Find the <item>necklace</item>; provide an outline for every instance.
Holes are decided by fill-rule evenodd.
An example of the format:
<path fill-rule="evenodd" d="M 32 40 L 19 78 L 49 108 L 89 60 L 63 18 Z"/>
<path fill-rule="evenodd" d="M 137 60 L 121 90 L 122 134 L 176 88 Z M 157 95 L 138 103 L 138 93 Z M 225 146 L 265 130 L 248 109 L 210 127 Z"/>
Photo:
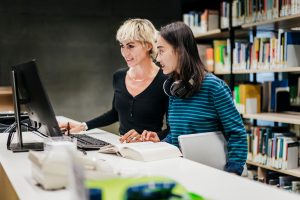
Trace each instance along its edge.
<path fill-rule="evenodd" d="M 133 80 L 134 81 L 138 82 L 142 82 L 146 80 L 146 78 L 142 79 L 136 79 L 132 77 L 131 76 L 128 72 L 128 74 L 129 78 Z"/>
<path fill-rule="evenodd" d="M 143 82 L 147 80 L 149 80 L 150 76 L 151 78 L 152 76 L 155 72 L 156 71 L 152 69 L 151 72 L 150 71 L 148 75 L 143 75 L 146 76 L 142 79 L 133 78 L 135 77 L 133 76 L 132 75 L 132 74 L 130 70 L 128 71 L 127 72 L 128 77 L 132 80 L 136 82 Z"/>

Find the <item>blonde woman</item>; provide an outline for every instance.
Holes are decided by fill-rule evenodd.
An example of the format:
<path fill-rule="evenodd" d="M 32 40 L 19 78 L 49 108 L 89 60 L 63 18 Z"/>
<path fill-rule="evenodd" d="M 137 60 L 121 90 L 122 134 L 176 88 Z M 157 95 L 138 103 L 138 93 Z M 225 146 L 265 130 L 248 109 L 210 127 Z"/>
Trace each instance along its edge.
<path fill-rule="evenodd" d="M 130 137 L 122 138 L 128 142 L 139 141 L 140 135 L 144 130 L 150 130 L 159 133 L 160 138 L 164 138 L 164 133 L 166 134 L 167 130 L 162 131 L 163 121 L 164 116 L 168 108 L 168 96 L 164 93 L 162 85 L 167 78 L 153 61 L 156 55 L 155 46 L 155 38 L 157 31 L 151 22 L 145 19 L 129 19 L 123 23 L 116 33 L 116 38 L 120 45 L 121 53 L 127 64 L 128 68 L 123 68 L 115 72 L 113 76 L 113 83 L 114 95 L 111 110 L 87 122 L 78 124 L 70 123 L 71 133 L 77 133 L 86 130 L 109 125 L 118 121 L 120 124 L 119 131 L 122 136 L 127 132 Z M 60 128 L 66 128 L 67 124 L 61 124 Z"/>

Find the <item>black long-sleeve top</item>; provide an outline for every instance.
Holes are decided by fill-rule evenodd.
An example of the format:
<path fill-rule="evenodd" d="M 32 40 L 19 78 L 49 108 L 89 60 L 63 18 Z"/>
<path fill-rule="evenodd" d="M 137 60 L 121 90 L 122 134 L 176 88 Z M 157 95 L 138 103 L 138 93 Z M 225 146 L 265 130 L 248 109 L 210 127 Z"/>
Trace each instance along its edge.
<path fill-rule="evenodd" d="M 164 93 L 163 88 L 163 84 L 167 77 L 163 73 L 161 69 L 156 76 L 147 88 L 139 94 L 137 96 L 133 97 L 128 91 L 125 84 L 125 79 L 128 68 L 124 68 L 115 72 L 113 76 L 113 83 L 114 95 L 112 105 L 112 109 L 105 113 L 91 120 L 86 122 L 89 130 L 90 129 L 109 125 L 115 122 L 119 121 L 120 124 L 119 131 L 121 135 L 122 135 L 134 128 L 137 132 L 141 133 L 145 130 L 157 132 L 159 133 L 160 138 L 165 138 L 164 137 L 168 130 L 162 131 L 163 121 L 164 116 L 168 109 L 168 96 Z"/>

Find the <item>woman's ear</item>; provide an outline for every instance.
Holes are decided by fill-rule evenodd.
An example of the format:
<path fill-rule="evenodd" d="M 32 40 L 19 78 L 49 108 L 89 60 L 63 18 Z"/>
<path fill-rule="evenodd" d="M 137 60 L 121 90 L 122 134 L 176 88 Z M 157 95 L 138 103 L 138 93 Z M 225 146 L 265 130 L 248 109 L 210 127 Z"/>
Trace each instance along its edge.
<path fill-rule="evenodd" d="M 149 52 L 150 51 L 153 49 L 153 45 L 152 44 L 147 42 L 146 44 L 146 48 Z"/>

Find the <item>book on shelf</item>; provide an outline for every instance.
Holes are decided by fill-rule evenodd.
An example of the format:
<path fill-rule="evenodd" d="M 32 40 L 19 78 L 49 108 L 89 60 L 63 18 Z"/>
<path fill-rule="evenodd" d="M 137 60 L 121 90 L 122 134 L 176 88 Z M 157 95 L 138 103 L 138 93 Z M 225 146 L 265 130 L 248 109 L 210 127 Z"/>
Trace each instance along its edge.
<path fill-rule="evenodd" d="M 192 11 L 183 14 L 183 22 L 189 26 L 193 32 L 194 34 L 198 34 L 205 33 L 209 31 L 219 29 L 219 12 L 218 10 L 206 9 L 202 12 L 198 11 Z M 222 20 L 225 21 L 227 20 Z"/>
<path fill-rule="evenodd" d="M 209 72 L 213 72 L 214 70 L 214 57 L 213 48 L 211 47 L 212 48 L 207 48 L 206 51 L 206 63 L 207 69 Z"/>
<path fill-rule="evenodd" d="M 269 20 L 275 19 L 279 17 L 282 17 L 297 14 L 300 12 L 300 4 L 298 0 L 285 0 L 287 1 L 279 0 L 234 0 L 232 3 L 232 20 L 234 26 L 240 25 L 246 23 L 251 23 Z"/>
<path fill-rule="evenodd" d="M 100 148 L 98 152 L 101 153 L 117 154 L 125 158 L 127 158 L 140 161 L 152 161 L 165 159 L 178 157 L 182 156 L 182 155 L 179 149 L 175 146 L 165 142 L 156 142 L 158 143 L 150 142 L 139 142 L 137 143 L 126 143 L 115 145 L 111 145 L 105 146 Z"/>
<path fill-rule="evenodd" d="M 205 9 L 201 16 L 201 27 L 204 33 L 205 32 L 210 31 L 210 30 L 214 30 L 219 28 L 219 11 L 215 10 Z"/>
<path fill-rule="evenodd" d="M 239 113 L 243 114 L 247 114 L 260 113 L 261 111 L 261 85 L 259 84 L 240 84 L 236 90 L 237 93 L 238 91 L 238 97 L 236 100 L 237 110 L 238 108 Z"/>
<path fill-rule="evenodd" d="M 276 97 L 275 104 L 275 112 L 280 112 L 289 111 L 290 109 L 290 87 L 279 87 L 275 89 L 275 99 Z"/>
<path fill-rule="evenodd" d="M 286 186 L 291 186 L 293 181 L 297 181 L 298 179 L 297 177 L 291 176 L 285 175 L 287 176 L 279 176 L 279 187 L 282 188 Z"/>
<path fill-rule="evenodd" d="M 266 81 L 262 83 L 262 104 L 261 111 L 264 112 L 270 112 L 271 110 L 270 102 L 271 96 L 271 81 Z"/>
<path fill-rule="evenodd" d="M 226 72 L 230 72 L 230 43 L 229 39 L 227 40 L 214 40 L 213 43 L 214 53 L 213 51 L 214 57 L 214 66 L 215 72 L 220 72 L 218 73 Z"/>
<path fill-rule="evenodd" d="M 191 11 L 188 13 L 184 13 L 183 16 L 183 22 L 190 27 L 192 31 L 194 34 L 198 34 L 203 32 L 201 25 L 201 15 L 202 13 L 198 11 Z"/>
<path fill-rule="evenodd" d="M 289 111 L 290 107 L 290 88 L 288 85 L 288 81 L 289 80 L 285 79 L 284 80 L 266 81 L 262 83 L 262 112 L 276 112 Z"/>
<path fill-rule="evenodd" d="M 270 95 L 271 93 L 270 100 L 270 110 L 271 112 L 275 112 L 276 110 L 276 89 L 279 88 L 287 88 L 288 86 L 288 80 L 286 79 L 282 80 L 276 80 L 271 82 L 271 91 Z"/>
<path fill-rule="evenodd" d="M 294 169 L 298 167 L 298 163 L 299 155 L 298 157 L 299 146 L 299 142 L 295 136 L 295 135 L 289 132 L 279 133 L 275 131 L 281 129 L 258 127 L 251 127 L 251 133 L 247 135 L 248 149 L 248 157 L 247 159 L 257 163 L 273 167 L 279 169 Z"/>
<path fill-rule="evenodd" d="M 223 1 L 222 3 L 221 1 L 220 17 L 220 26 L 222 29 L 230 27 L 229 26 L 229 14 L 230 6 L 229 2 Z"/>
<path fill-rule="evenodd" d="M 213 57 L 213 50 L 212 45 L 198 44 L 197 43 L 197 47 L 200 58 L 202 62 L 207 68 L 207 69 L 209 72 L 213 72 L 213 66 L 214 62 Z"/>
<path fill-rule="evenodd" d="M 281 168 L 284 169 L 293 169 L 298 167 L 299 142 L 294 138 L 284 138 L 283 141 L 282 160 L 282 164 Z"/>
<path fill-rule="evenodd" d="M 295 32 L 297 31 L 290 32 L 284 32 L 284 48 L 285 52 L 284 57 L 284 61 L 285 67 L 295 67 L 300 66 L 300 33 L 299 31 Z"/>
<path fill-rule="evenodd" d="M 246 41 L 241 40 L 237 40 L 236 42 L 235 40 L 235 47 L 233 50 L 233 70 L 236 71 L 240 70 L 249 69 L 249 63 L 250 59 L 249 58 L 249 52 L 248 48 L 250 47 L 250 43 L 249 43 Z"/>
<path fill-rule="evenodd" d="M 238 26 L 244 23 L 245 21 L 245 4 L 244 0 L 240 1 L 242 0 L 237 1 L 239 0 L 234 0 L 232 3 L 232 25 L 234 26 Z"/>
<path fill-rule="evenodd" d="M 262 31 L 258 31 L 256 37 L 250 39 L 250 41 L 240 40 L 235 40 L 235 46 L 232 52 L 233 56 L 233 71 L 254 70 L 260 70 L 264 71 L 296 67 L 300 67 L 300 47 L 300 31 L 286 31 L 282 29 L 278 29 L 278 35 L 273 32 Z"/>

